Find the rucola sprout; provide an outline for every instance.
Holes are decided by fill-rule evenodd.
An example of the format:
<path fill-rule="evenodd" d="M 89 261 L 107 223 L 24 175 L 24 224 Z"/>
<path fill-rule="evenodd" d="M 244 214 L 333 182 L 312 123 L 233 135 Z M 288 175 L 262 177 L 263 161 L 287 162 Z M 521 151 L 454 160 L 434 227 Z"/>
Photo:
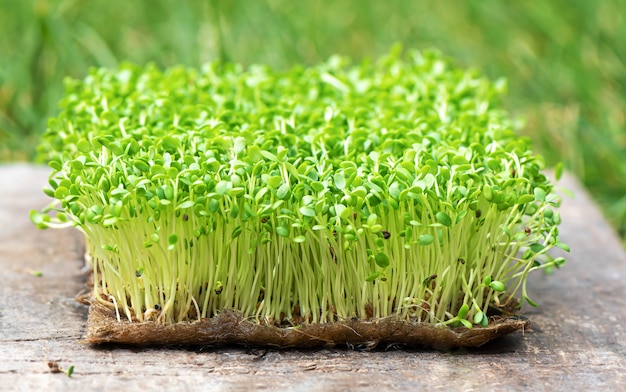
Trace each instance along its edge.
<path fill-rule="evenodd" d="M 340 56 L 318 66 L 278 72 L 265 67 L 212 63 L 199 70 L 177 67 L 162 71 L 151 65 L 144 68 L 126 64 L 115 70 L 95 69 L 84 81 L 68 80 L 59 116 L 50 120 L 39 151 L 53 169 L 46 193 L 57 200 L 41 214 L 33 211 L 31 218 L 40 227 L 75 226 L 84 233 L 93 268 L 95 298 L 131 321 L 154 320 L 166 324 L 211 317 L 225 309 L 234 309 L 254 322 L 277 325 L 331 322 L 355 318 L 366 320 L 391 317 L 434 325 L 488 326 L 489 307 L 513 304 L 516 293 L 531 304 L 525 285 L 532 270 L 558 268 L 565 260 L 547 254 L 552 247 L 568 248 L 558 240 L 559 200 L 542 170 L 544 161 L 529 150 L 529 140 L 518 136 L 498 101 L 506 86 L 502 79 L 492 83 L 475 70 L 458 69 L 436 52 L 393 52 L 378 61 L 354 65 Z"/>

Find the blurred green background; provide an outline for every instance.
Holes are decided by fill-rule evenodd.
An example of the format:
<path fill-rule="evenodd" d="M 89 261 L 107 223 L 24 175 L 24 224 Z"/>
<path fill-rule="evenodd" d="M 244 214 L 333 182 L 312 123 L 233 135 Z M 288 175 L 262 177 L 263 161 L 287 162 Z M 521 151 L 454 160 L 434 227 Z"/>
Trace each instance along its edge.
<path fill-rule="evenodd" d="M 138 63 L 155 62 L 162 66 L 181 64 L 194 66 L 219 58 L 244 64 L 265 63 L 283 69 L 299 64 L 315 64 L 336 53 L 348 55 L 357 60 L 377 57 L 387 52 L 392 44 L 399 42 L 406 48 L 436 48 L 457 59 L 460 66 L 481 68 L 490 77 L 506 76 L 511 84 L 506 105 L 512 114 L 525 120 L 524 133 L 534 139 L 536 150 L 545 155 L 549 164 L 561 161 L 584 182 L 622 236 L 626 239 L 626 2 L 619 0 L 470 1 L 466 0 L 427 1 L 394 0 L 369 2 L 360 0 L 312 1 L 262 0 L 221 1 L 127 0 L 0 0 L 0 161 L 29 160 L 48 117 L 55 115 L 57 102 L 62 94 L 62 79 L 67 76 L 82 78 L 91 66 L 112 67 L 125 59 Z"/>

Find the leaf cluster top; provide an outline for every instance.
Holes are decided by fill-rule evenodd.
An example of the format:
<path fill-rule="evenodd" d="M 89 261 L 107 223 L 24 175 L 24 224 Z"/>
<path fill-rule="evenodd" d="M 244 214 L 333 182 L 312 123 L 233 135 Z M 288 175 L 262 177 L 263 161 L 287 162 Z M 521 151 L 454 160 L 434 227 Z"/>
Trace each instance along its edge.
<path fill-rule="evenodd" d="M 308 228 L 321 224 L 342 227 L 358 212 L 366 220 L 373 208 L 396 209 L 406 199 L 431 203 L 440 223 L 449 227 L 454 212 L 474 207 L 480 195 L 503 210 L 544 198 L 552 187 L 540 171 L 543 161 L 530 152 L 527 140 L 516 135 L 498 100 L 506 87 L 502 80 L 492 83 L 475 70 L 461 70 L 435 51 L 402 53 L 396 51 L 375 62 L 368 61 L 355 65 L 343 57 L 333 57 L 318 66 L 278 72 L 263 66 L 244 67 L 214 62 L 199 70 L 177 67 L 163 71 L 149 64 L 146 68 L 124 63 L 118 70 L 94 69 L 84 81 L 67 80 L 61 114 L 50 120 L 38 152 L 55 171 L 47 192 L 61 201 L 79 225 L 90 223 L 110 225 L 123 218 L 122 210 L 129 207 L 131 217 L 149 207 L 157 219 L 163 208 L 190 209 L 198 216 L 220 213 L 245 221 L 273 214 L 290 215 L 286 221 L 270 229 L 287 237 L 291 226 Z M 78 197 L 89 189 L 97 192 L 96 205 L 88 205 Z M 225 210 L 222 199 L 230 200 Z M 296 206 L 287 212 L 285 206 Z"/>

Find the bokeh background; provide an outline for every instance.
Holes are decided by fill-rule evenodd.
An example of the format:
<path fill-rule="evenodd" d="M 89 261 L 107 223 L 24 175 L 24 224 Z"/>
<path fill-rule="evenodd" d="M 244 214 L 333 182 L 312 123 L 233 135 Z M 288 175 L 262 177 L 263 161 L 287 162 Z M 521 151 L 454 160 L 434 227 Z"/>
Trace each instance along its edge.
<path fill-rule="evenodd" d="M 626 240 L 626 2 L 619 0 L 546 0 L 540 1 L 462 0 L 388 0 L 384 1 L 338 0 L 295 1 L 291 0 L 187 0 L 0 0 L 0 161 L 32 161 L 38 137 L 45 129 L 47 118 L 55 115 L 64 77 L 82 78 L 94 66 L 113 67 L 124 60 L 139 63 L 154 62 L 164 67 L 179 64 L 194 66 L 217 59 L 249 64 L 264 63 L 284 70 L 297 64 L 315 64 L 338 52 L 359 61 L 364 58 L 375 58 L 387 52 L 394 43 L 400 43 L 406 48 L 437 48 L 465 67 L 477 67 L 492 78 L 506 76 L 510 85 L 506 106 L 514 116 L 525 121 L 521 132 L 534 139 L 536 152 L 544 154 L 549 165 L 560 161 L 585 184 L 622 236 Z"/>

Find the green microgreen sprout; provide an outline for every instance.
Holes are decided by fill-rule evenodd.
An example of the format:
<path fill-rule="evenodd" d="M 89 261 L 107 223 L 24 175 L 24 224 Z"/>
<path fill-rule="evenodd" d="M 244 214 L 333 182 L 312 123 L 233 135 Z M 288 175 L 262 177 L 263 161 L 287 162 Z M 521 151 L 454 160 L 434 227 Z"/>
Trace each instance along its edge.
<path fill-rule="evenodd" d="M 30 274 L 35 277 L 41 277 L 43 276 L 43 272 L 39 270 L 27 269 L 26 268 L 26 272 Z"/>
<path fill-rule="evenodd" d="M 49 369 L 51 373 L 62 373 L 66 374 L 67 377 L 71 377 L 74 372 L 74 365 L 70 365 L 66 370 L 63 370 L 60 366 L 58 362 L 54 361 L 48 361 L 47 364 Z"/>
<path fill-rule="evenodd" d="M 521 301 L 534 305 L 528 296 L 527 283 L 530 272 L 558 268 L 566 259 L 549 256 L 551 248 L 569 249 L 559 241 L 559 199 L 543 172 L 543 160 L 531 152 L 528 139 L 518 136 L 499 100 L 507 85 L 501 80 L 492 83 L 475 70 L 461 70 L 435 51 L 401 53 L 396 49 L 381 60 L 354 65 L 344 58 L 335 56 L 321 65 L 278 72 L 262 66 L 244 67 L 216 62 L 197 70 L 177 67 L 162 71 L 150 64 L 146 68 L 124 63 L 118 70 L 93 69 L 84 81 L 68 80 L 59 116 L 50 120 L 38 151 L 53 170 L 45 193 L 56 200 L 47 208 L 30 216 L 39 228 L 75 226 L 84 233 L 93 268 L 95 298 L 131 321 L 155 320 L 167 324 L 210 317 L 225 309 L 234 309 L 257 323 L 288 325 L 390 317 L 438 325 L 487 326 L 489 306 L 510 306 L 521 291 Z"/>

